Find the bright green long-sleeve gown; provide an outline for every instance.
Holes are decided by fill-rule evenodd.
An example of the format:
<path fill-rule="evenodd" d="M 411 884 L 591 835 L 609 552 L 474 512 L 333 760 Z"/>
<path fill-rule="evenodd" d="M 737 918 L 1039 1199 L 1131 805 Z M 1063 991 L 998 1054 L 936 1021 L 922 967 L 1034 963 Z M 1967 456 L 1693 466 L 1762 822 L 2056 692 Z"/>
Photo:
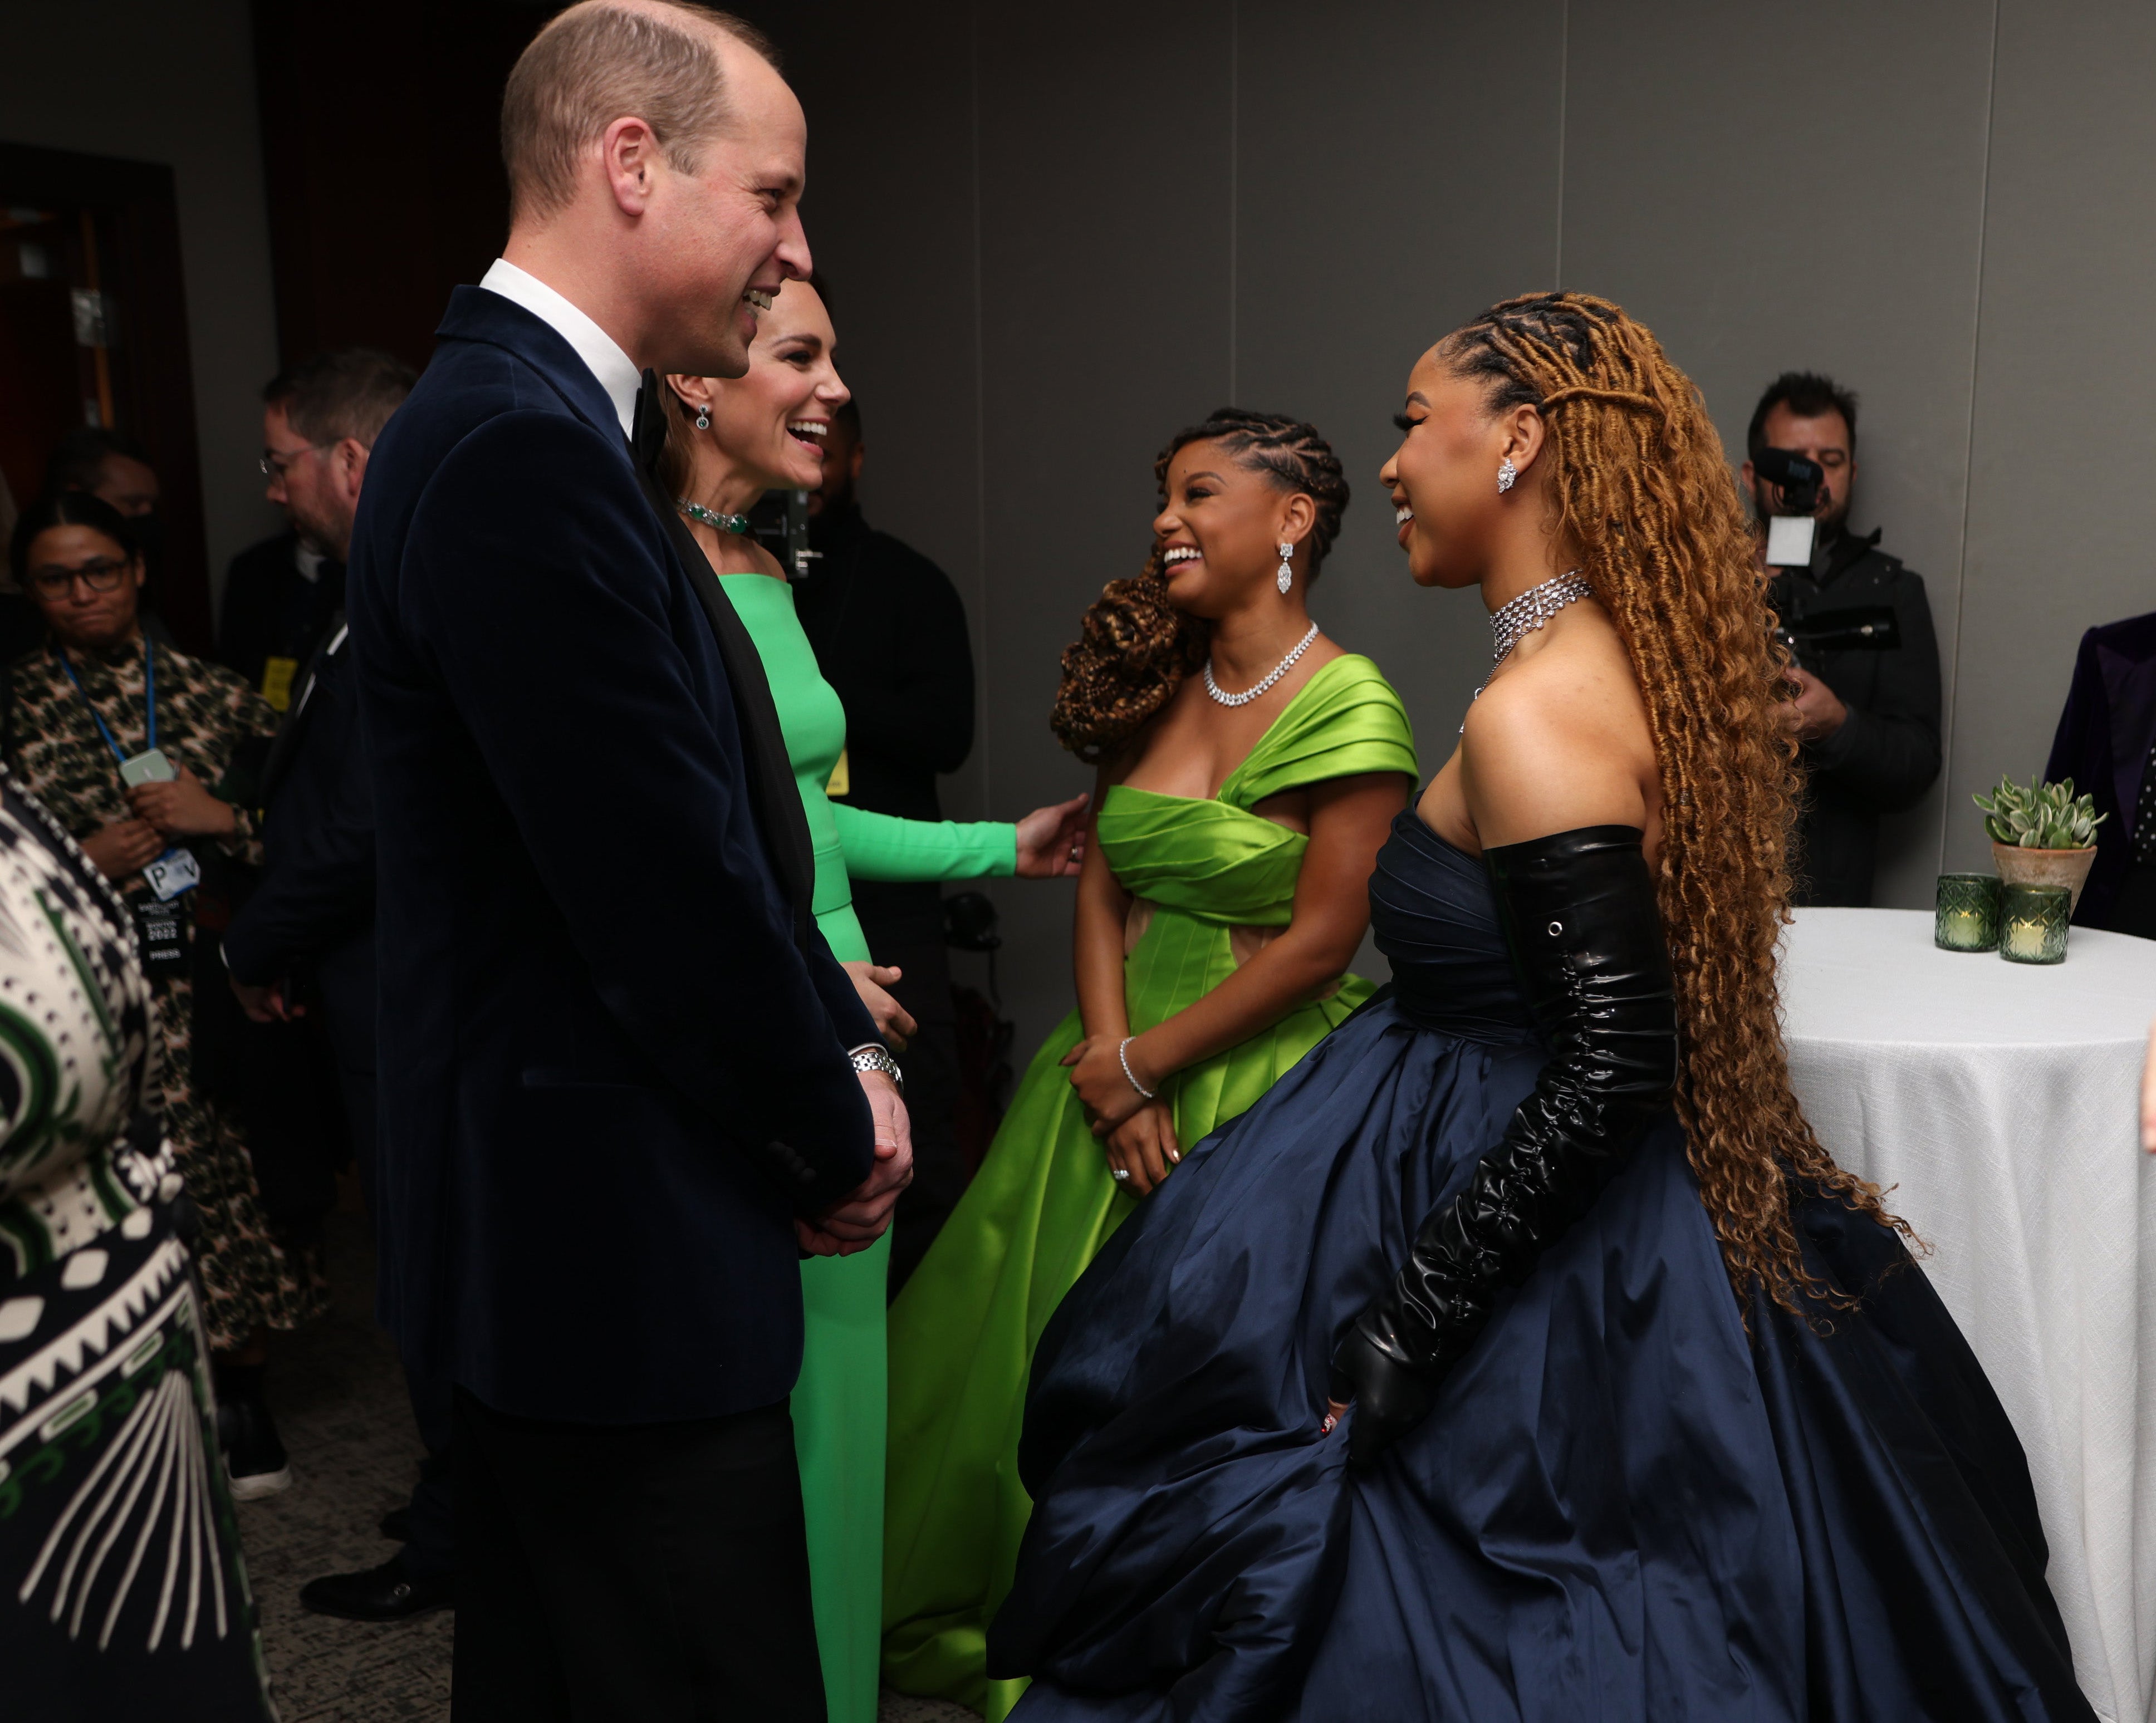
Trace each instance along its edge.
<path fill-rule="evenodd" d="M 847 1258 L 809 1259 L 802 1267 L 806 1331 L 803 1369 L 791 1402 L 803 1485 L 816 1625 L 831 1723 L 873 1723 L 876 1718 L 886 1408 L 886 1333 L 889 1237 L 870 1250 Z M 844 707 L 819 669 L 786 582 L 760 573 L 722 576 L 721 585 L 754 642 L 765 669 L 809 827 L 814 852 L 814 913 L 829 946 L 842 962 L 871 956 L 852 907 L 849 877 L 916 881 L 1012 874 L 1015 863 L 1015 828 L 1007 823 L 911 822 L 829 801 L 824 790 L 845 743 Z"/>
<path fill-rule="evenodd" d="M 902 1692 L 947 1697 L 1002 1719 L 1024 1684 L 988 1681 L 983 1666 L 986 1628 L 1008 1588 L 1031 1504 L 1017 1477 L 1016 1454 L 1029 1359 L 1048 1317 L 1135 1202 L 1118 1188 L 1060 1062 L 1084 1033 L 1075 1010 L 1056 1028 L 1032 1061 L 980 1171 L 891 1309 L 890 1464 L 885 1585 L 884 1678 Z M 1131 1030 L 1141 1033 L 1191 1004 L 1234 972 L 1231 930 L 1286 926 L 1307 838 L 1249 811 L 1266 796 L 1324 780 L 1373 772 L 1416 772 L 1410 727 L 1397 696 L 1370 659 L 1350 654 L 1324 665 L 1298 692 L 1211 802 L 1113 786 L 1101 800 L 1096 828 L 1101 854 L 1127 891 L 1152 906 L 1150 922 L 1126 958 L 1126 992 Z M 1166 1080 L 1178 1141 L 1190 1146 L 1248 1107 L 1373 991 L 1352 974 L 1328 997 L 1294 1008 L 1265 1031 Z"/>

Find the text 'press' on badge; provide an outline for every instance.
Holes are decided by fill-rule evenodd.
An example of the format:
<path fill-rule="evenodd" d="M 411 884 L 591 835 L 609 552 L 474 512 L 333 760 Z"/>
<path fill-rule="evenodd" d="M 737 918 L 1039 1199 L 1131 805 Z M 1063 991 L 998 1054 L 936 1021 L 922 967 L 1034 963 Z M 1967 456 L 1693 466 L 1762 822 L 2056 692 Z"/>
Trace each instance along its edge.
<path fill-rule="evenodd" d="M 154 987 L 185 973 L 187 962 L 186 930 L 178 904 L 138 898 L 131 904 L 145 974 Z"/>

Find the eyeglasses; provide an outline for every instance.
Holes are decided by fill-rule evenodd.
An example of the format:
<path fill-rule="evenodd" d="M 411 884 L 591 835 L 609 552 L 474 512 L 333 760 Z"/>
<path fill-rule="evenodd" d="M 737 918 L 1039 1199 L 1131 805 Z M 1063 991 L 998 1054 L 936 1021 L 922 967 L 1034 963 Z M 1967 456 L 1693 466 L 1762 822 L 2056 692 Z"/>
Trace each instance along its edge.
<path fill-rule="evenodd" d="M 332 447 L 332 444 L 308 444 L 300 449 L 290 451 L 276 451 L 264 450 L 259 461 L 259 470 L 264 478 L 281 481 L 290 467 L 302 454 Z"/>
<path fill-rule="evenodd" d="M 72 568 L 44 568 L 32 573 L 28 583 L 39 598 L 57 601 L 67 597 L 78 581 L 91 593 L 107 593 L 118 588 L 132 564 L 124 560 L 100 558 Z"/>

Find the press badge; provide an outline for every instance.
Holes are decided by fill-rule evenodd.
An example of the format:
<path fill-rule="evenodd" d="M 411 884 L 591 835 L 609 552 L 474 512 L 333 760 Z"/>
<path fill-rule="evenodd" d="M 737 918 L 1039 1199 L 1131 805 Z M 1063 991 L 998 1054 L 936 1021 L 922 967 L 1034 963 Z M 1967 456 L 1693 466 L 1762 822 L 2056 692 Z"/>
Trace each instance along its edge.
<path fill-rule="evenodd" d="M 177 846 L 166 851 L 144 867 L 143 874 L 160 904 L 166 903 L 200 885 L 202 877 L 198 861 L 190 850 Z"/>
<path fill-rule="evenodd" d="M 186 973 L 187 958 L 185 929 L 178 906 L 172 903 L 137 899 L 132 905 L 146 977 L 155 986 Z"/>
<path fill-rule="evenodd" d="M 123 783 L 130 788 L 143 783 L 177 781 L 177 772 L 167 756 L 161 750 L 152 746 L 143 752 L 121 761 L 119 767 Z"/>

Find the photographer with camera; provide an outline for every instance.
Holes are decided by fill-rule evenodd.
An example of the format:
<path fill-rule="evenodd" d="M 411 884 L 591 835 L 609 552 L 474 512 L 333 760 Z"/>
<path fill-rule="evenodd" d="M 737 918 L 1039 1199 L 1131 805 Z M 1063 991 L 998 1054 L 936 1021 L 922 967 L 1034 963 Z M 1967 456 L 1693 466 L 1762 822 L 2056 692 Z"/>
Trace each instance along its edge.
<path fill-rule="evenodd" d="M 1779 377 L 1763 395 L 1748 425 L 1743 477 L 1760 522 L 1760 552 L 1782 638 L 1793 651 L 1795 696 L 1782 708 L 1786 729 L 1799 741 L 1808 785 L 1792 864 L 1798 905 L 1869 906 L 1872 891 L 1878 817 L 1913 805 L 1936 778 L 1941 764 L 1939 670 L 1933 628 L 1922 578 L 1879 547 L 1880 531 L 1859 537 L 1846 526 L 1856 465 L 1856 397 L 1820 374 L 1790 372 Z"/>

